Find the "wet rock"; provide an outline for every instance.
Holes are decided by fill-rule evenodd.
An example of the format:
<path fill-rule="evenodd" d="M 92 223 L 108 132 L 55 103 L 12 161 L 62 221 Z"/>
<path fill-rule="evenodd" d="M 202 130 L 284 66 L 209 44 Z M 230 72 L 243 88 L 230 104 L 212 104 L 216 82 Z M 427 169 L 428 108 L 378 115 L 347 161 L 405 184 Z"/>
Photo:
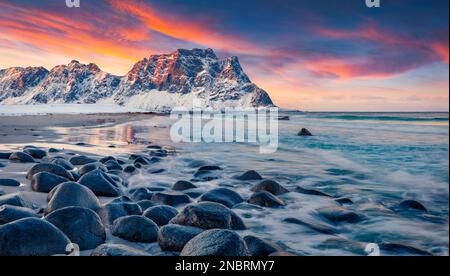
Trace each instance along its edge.
<path fill-rule="evenodd" d="M 123 167 L 115 160 L 110 160 L 105 163 L 104 163 L 108 171 L 115 171 L 113 170 L 122 171 L 123 169 Z"/>
<path fill-rule="evenodd" d="M 9 205 L 4 205 L 0 206 L 0 225 L 6 224 L 15 221 L 25 218 L 34 217 L 39 217 L 33 210 L 28 208 L 20 207 Z"/>
<path fill-rule="evenodd" d="M 0 256 L 49 256 L 57 254 L 66 254 L 66 248 L 71 242 L 63 232 L 56 227 L 42 219 L 34 218 L 25 218 L 0 226 Z"/>
<path fill-rule="evenodd" d="M 379 245 L 381 250 L 392 252 L 403 255 L 409 255 L 428 256 L 433 256 L 433 254 L 427 251 L 413 246 L 395 243 L 385 242 Z"/>
<path fill-rule="evenodd" d="M 163 226 L 160 230 L 158 234 L 158 242 L 162 250 L 167 251 L 175 251 L 179 252 L 182 251 L 186 244 L 192 239 L 196 236 L 203 232 L 204 230 L 199 228 L 187 226 L 172 224 L 168 224 L 170 225 Z"/>
<path fill-rule="evenodd" d="M 100 217 L 102 221 L 105 225 L 112 225 L 115 220 L 119 218 L 134 215 L 142 215 L 142 209 L 139 205 L 135 203 L 125 202 L 119 203 L 110 203 L 105 205 L 100 209 L 96 211 Z"/>
<path fill-rule="evenodd" d="M 117 163 L 117 159 L 115 157 L 111 156 L 107 156 L 102 158 L 98 161 L 100 162 L 104 164 L 105 164 L 109 161 L 116 161 Z"/>
<path fill-rule="evenodd" d="M 305 220 L 302 220 L 294 218 L 287 218 L 283 220 L 283 221 L 287 223 L 295 224 L 303 226 L 309 229 L 319 233 L 330 235 L 334 235 L 338 233 L 339 232 L 335 229 L 327 225 L 309 221 Z"/>
<path fill-rule="evenodd" d="M 137 172 L 137 168 L 135 166 L 129 165 L 127 166 L 123 169 L 123 172 L 131 174 L 132 173 L 133 173 Z"/>
<path fill-rule="evenodd" d="M 414 210 L 419 211 L 428 212 L 427 208 L 424 205 L 417 201 L 413 200 L 403 200 L 399 205 L 400 208 L 406 210 Z"/>
<path fill-rule="evenodd" d="M 262 180 L 263 179 L 261 175 L 255 171 L 254 170 L 250 170 L 238 177 L 239 180 L 248 181 L 258 180 Z"/>
<path fill-rule="evenodd" d="M 12 154 L 12 152 L 0 152 L 0 159 L 8 160 Z"/>
<path fill-rule="evenodd" d="M 229 189 L 225 188 L 216 188 L 202 195 L 198 201 L 200 202 L 207 201 L 220 203 L 230 208 L 231 208 L 235 205 L 240 203 L 244 201 L 241 196 L 237 193 Z"/>
<path fill-rule="evenodd" d="M 317 190 L 302 188 L 304 187 L 296 187 L 295 191 L 302 194 L 318 196 L 329 197 L 331 198 L 334 197 L 328 194 Z"/>
<path fill-rule="evenodd" d="M 140 164 L 146 166 L 152 164 L 150 160 L 148 158 L 141 156 L 140 156 L 134 160 L 134 164 L 137 165 L 135 164 Z"/>
<path fill-rule="evenodd" d="M 48 152 L 51 153 L 58 153 L 61 151 L 55 148 L 49 148 Z"/>
<path fill-rule="evenodd" d="M 273 242 L 261 239 L 257 237 L 249 235 L 244 237 L 244 241 L 245 241 L 251 256 L 259 256 L 257 257 L 267 256 L 275 252 L 284 250 L 277 244 Z"/>
<path fill-rule="evenodd" d="M 32 208 L 33 208 L 33 204 L 27 200 L 19 193 L 14 193 L 12 194 L 8 194 L 1 196 L 0 197 L 0 206 L 5 205 L 10 205 L 19 207 Z"/>
<path fill-rule="evenodd" d="M 300 132 L 299 131 L 298 136 L 313 136 L 311 132 L 307 129 L 306 128 L 302 128 Z"/>
<path fill-rule="evenodd" d="M 159 205 L 157 206 L 151 207 L 144 212 L 143 215 L 144 216 L 150 219 L 154 222 L 159 226 L 163 226 L 169 223 L 169 221 L 175 217 L 178 213 L 177 209 L 174 208 L 170 206 L 164 205 Z"/>
<path fill-rule="evenodd" d="M 181 256 L 219 256 L 223 257 L 230 256 L 250 256 L 249 252 L 244 240 L 240 236 L 234 232 L 229 230 L 215 229 L 211 229 L 203 232 L 192 239 L 188 242 L 181 252 Z"/>
<path fill-rule="evenodd" d="M 268 192 L 274 195 L 279 195 L 284 194 L 289 192 L 287 189 L 277 182 L 272 180 L 265 180 L 257 184 L 251 188 L 251 191 L 255 192 L 264 191 Z"/>
<path fill-rule="evenodd" d="M 84 186 L 74 182 L 66 182 L 61 184 L 56 187 L 50 192 L 48 197 L 49 201 L 47 211 L 48 214 L 56 210 L 61 209 L 66 207 L 75 206 L 87 208 L 95 211 L 100 208 L 100 202 L 92 191 Z"/>
<path fill-rule="evenodd" d="M 151 256 L 150 254 L 144 251 L 133 248 L 125 245 L 119 244 L 103 244 L 96 248 L 91 254 L 91 256 L 101 256 L 105 257 L 108 256 L 112 257 L 127 256 L 132 257 L 147 256 Z"/>
<path fill-rule="evenodd" d="M 42 172 L 35 174 L 32 178 L 31 185 L 33 191 L 43 193 L 48 193 L 57 186 L 62 183 L 70 181 L 69 180 L 69 179 L 47 172 Z"/>
<path fill-rule="evenodd" d="M 131 197 L 134 201 L 149 200 L 151 200 L 153 195 L 153 194 L 149 189 L 141 187 L 142 188 L 138 188 L 135 190 L 133 190 Z"/>
<path fill-rule="evenodd" d="M 0 186 L 12 187 L 16 187 L 20 186 L 20 182 L 17 181 L 13 179 L 0 179 Z"/>
<path fill-rule="evenodd" d="M 246 228 L 244 223 L 240 217 L 230 209 L 223 205 L 218 203 L 206 202 L 196 204 L 192 204 L 185 207 L 172 221 L 177 224 L 196 227 L 204 229 L 211 229 L 216 228 L 236 230 L 243 230 Z"/>
<path fill-rule="evenodd" d="M 290 117 L 288 116 L 279 116 L 277 119 L 280 121 L 289 121 L 290 119 Z"/>
<path fill-rule="evenodd" d="M 162 149 L 162 147 L 157 145 L 150 145 L 145 148 L 149 149 L 158 150 Z"/>
<path fill-rule="evenodd" d="M 352 200 L 348 198 L 339 198 L 334 200 L 341 205 L 350 205 L 354 204 Z"/>
<path fill-rule="evenodd" d="M 366 249 L 367 243 L 360 242 L 341 238 L 330 238 L 325 241 L 318 246 L 319 249 L 324 250 L 332 250 L 330 249 L 342 250 L 350 252 L 355 254 L 360 255 L 366 256 L 367 254 Z"/>
<path fill-rule="evenodd" d="M 222 170 L 222 168 L 218 166 L 203 166 L 198 169 L 199 172 L 206 171 L 211 171 Z"/>
<path fill-rule="evenodd" d="M 165 150 L 159 149 L 161 150 L 153 150 L 149 152 L 149 155 L 155 157 L 166 157 L 168 156 L 168 152 L 169 151 Z"/>
<path fill-rule="evenodd" d="M 147 209 L 152 207 L 156 205 L 150 200 L 140 200 L 142 201 L 138 201 L 137 204 L 141 207 L 143 211 L 147 210 Z"/>
<path fill-rule="evenodd" d="M 26 153 L 22 152 L 15 152 L 10 155 L 9 160 L 14 161 L 16 161 L 22 163 L 35 163 L 35 161 L 33 157 Z"/>
<path fill-rule="evenodd" d="M 152 174 L 159 174 L 165 172 L 165 169 L 151 169 L 147 171 L 149 172 L 147 173 Z"/>
<path fill-rule="evenodd" d="M 154 193 L 151 200 L 155 203 L 164 204 L 162 205 L 178 206 L 184 204 L 190 203 L 192 201 L 191 200 L 188 195 L 182 193 L 169 191 L 167 192 L 158 192 Z"/>
<path fill-rule="evenodd" d="M 363 219 L 362 216 L 352 211 L 344 209 L 344 208 L 336 206 L 331 206 L 333 207 L 326 207 L 318 209 L 317 212 L 319 216 L 323 217 L 331 222 L 335 223 L 346 222 L 351 223 L 355 223 L 359 222 Z"/>
<path fill-rule="evenodd" d="M 114 199 L 107 203 L 119 203 L 126 202 L 133 203 L 133 200 L 126 196 L 122 196 L 118 197 Z"/>
<path fill-rule="evenodd" d="M 23 151 L 31 156 L 36 159 L 41 159 L 48 155 L 47 154 L 46 151 L 43 150 L 38 148 L 27 148 L 23 150 Z"/>
<path fill-rule="evenodd" d="M 261 192 L 256 192 L 250 196 L 250 197 L 247 202 L 251 204 L 260 205 L 258 206 L 267 207 L 273 207 L 273 208 L 285 206 L 285 203 L 280 199 L 274 195 L 268 192 L 264 191 L 259 191 Z"/>
<path fill-rule="evenodd" d="M 73 156 L 69 161 L 72 165 L 77 166 L 82 166 L 90 163 L 94 163 L 98 161 L 94 159 L 86 156 Z"/>
<path fill-rule="evenodd" d="M 157 241 L 158 231 L 158 226 L 151 220 L 145 217 L 135 215 L 137 216 L 132 216 L 122 217 L 114 221 L 112 232 L 113 235 L 132 242 L 151 243 Z"/>
<path fill-rule="evenodd" d="M 51 163 L 52 163 L 60 166 L 67 170 L 71 171 L 74 170 L 74 166 L 68 161 L 64 159 L 60 158 L 56 158 L 51 161 Z"/>
<path fill-rule="evenodd" d="M 99 216 L 93 210 L 80 207 L 67 207 L 55 211 L 46 216 L 45 219 L 63 232 L 71 241 L 79 246 L 81 250 L 86 250 L 93 249 L 105 242 L 106 236 L 105 228 L 102 223 Z"/>
<path fill-rule="evenodd" d="M 188 181 L 180 180 L 182 181 L 178 181 L 173 185 L 172 190 L 177 191 L 183 191 L 185 190 L 197 188 L 197 186 Z"/>
<path fill-rule="evenodd" d="M 234 206 L 233 205 L 233 209 L 248 210 L 256 210 L 260 211 L 265 209 L 260 206 L 244 202 L 239 204 L 238 204 Z"/>
<path fill-rule="evenodd" d="M 82 185 L 87 187 L 93 191 L 97 196 L 116 197 L 122 193 L 118 187 L 116 182 L 107 174 L 100 170 L 94 170 L 82 176 L 78 182 Z"/>
<path fill-rule="evenodd" d="M 79 169 L 78 173 L 82 176 L 90 172 L 95 170 L 99 170 L 105 172 L 107 171 L 107 168 L 102 163 L 98 162 L 93 162 L 95 163 L 90 163 L 83 166 Z"/>
<path fill-rule="evenodd" d="M 34 175 L 41 172 L 46 172 L 54 174 L 65 178 L 70 180 L 74 180 L 72 174 L 62 167 L 61 166 L 50 163 L 41 163 L 35 165 L 28 171 L 27 175 L 27 179 L 31 180 Z"/>

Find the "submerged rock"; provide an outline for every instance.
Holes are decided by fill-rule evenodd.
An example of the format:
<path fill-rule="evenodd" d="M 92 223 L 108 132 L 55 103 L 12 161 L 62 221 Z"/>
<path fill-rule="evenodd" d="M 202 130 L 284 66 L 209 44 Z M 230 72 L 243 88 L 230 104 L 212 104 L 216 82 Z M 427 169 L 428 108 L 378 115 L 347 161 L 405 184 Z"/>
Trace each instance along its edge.
<path fill-rule="evenodd" d="M 433 256 L 433 254 L 427 251 L 413 246 L 396 243 L 385 242 L 379 245 L 380 249 L 386 251 L 393 252 L 397 254 L 410 255 L 429 256 Z"/>
<path fill-rule="evenodd" d="M 75 206 L 87 208 L 95 211 L 100 208 L 100 203 L 98 199 L 92 191 L 84 186 L 74 182 L 66 182 L 59 185 L 52 190 L 49 195 L 49 201 L 47 211 L 48 214 L 56 210 L 61 209 L 65 207 Z"/>
<path fill-rule="evenodd" d="M 203 232 L 204 230 L 199 228 L 193 227 L 174 224 L 168 224 L 170 225 L 163 226 L 160 230 L 158 236 L 158 242 L 162 250 L 167 251 L 178 251 L 178 252 L 182 251 L 185 245 L 192 239 L 196 236 Z"/>
<path fill-rule="evenodd" d="M 268 256 L 273 253 L 278 251 L 282 251 L 283 249 L 282 247 L 275 243 L 270 241 L 264 240 L 254 236 L 249 235 L 244 237 L 244 241 L 245 241 L 251 256 L 256 256 L 260 257 L 264 256 Z"/>
<path fill-rule="evenodd" d="M 307 129 L 306 128 L 302 128 L 300 132 L 299 131 L 298 136 L 313 136 L 311 132 Z"/>
<path fill-rule="evenodd" d="M 362 216 L 352 211 L 344 209 L 344 208 L 336 206 L 332 206 L 334 207 L 326 207 L 318 209 L 317 212 L 320 216 L 325 218 L 330 221 L 334 223 L 346 222 L 351 223 L 355 223 L 360 222 L 363 218 Z"/>
<path fill-rule="evenodd" d="M 250 256 L 250 254 L 244 240 L 240 236 L 234 232 L 229 230 L 215 229 L 211 229 L 203 232 L 192 239 L 186 244 L 181 253 L 181 256 L 219 256 L 223 257 L 230 256 Z"/>
<path fill-rule="evenodd" d="M 22 163 L 35 163 L 35 161 L 33 157 L 26 153 L 22 152 L 15 152 L 10 155 L 9 160 L 14 161 L 16 161 Z"/>
<path fill-rule="evenodd" d="M 116 197 L 121 194 L 120 190 L 118 187 L 116 182 L 107 174 L 100 170 L 94 170 L 81 177 L 78 182 L 82 185 L 87 187 L 93 191 L 97 196 Z"/>
<path fill-rule="evenodd" d="M 241 196 L 237 193 L 229 189 L 225 188 L 216 188 L 203 194 L 198 201 L 201 202 L 205 201 L 214 202 L 220 203 L 230 208 L 231 208 L 235 205 L 240 203 L 244 201 Z"/>
<path fill-rule="evenodd" d="M 105 172 L 107 171 L 107 169 L 104 164 L 103 164 L 99 162 L 93 162 L 95 163 L 90 163 L 83 166 L 79 169 L 78 173 L 82 176 L 90 172 L 95 170 L 99 170 Z"/>
<path fill-rule="evenodd" d="M 42 172 L 46 172 L 54 174 L 65 178 L 70 180 L 74 180 L 72 174 L 62 167 L 58 165 L 50 163 L 42 163 L 34 165 L 28 172 L 27 175 L 27 179 L 32 179 L 35 174 Z"/>
<path fill-rule="evenodd" d="M 428 212 L 427 208 L 424 205 L 417 201 L 413 200 L 403 200 L 399 205 L 400 208 L 403 209 L 407 210 L 409 209 L 419 211 Z"/>
<path fill-rule="evenodd" d="M 70 181 L 69 180 L 69 179 L 56 175 L 52 173 L 45 172 L 41 172 L 36 174 L 32 177 L 31 185 L 33 191 L 43 193 L 48 193 L 57 186 L 62 183 Z"/>
<path fill-rule="evenodd" d="M 21 207 L 9 205 L 4 205 L 0 206 L 0 225 L 6 224 L 21 219 L 31 217 L 39 217 L 32 209 Z"/>
<path fill-rule="evenodd" d="M 191 202 L 191 200 L 188 195 L 182 193 L 169 191 L 167 192 L 158 192 L 154 194 L 153 195 L 151 200 L 156 203 L 173 206 L 176 206 L 189 203 Z"/>
<path fill-rule="evenodd" d="M 349 198 L 339 198 L 334 200 L 341 205 L 352 205 L 353 203 L 353 201 Z"/>
<path fill-rule="evenodd" d="M 45 217 L 46 220 L 54 225 L 64 233 L 74 243 L 78 244 L 81 250 L 93 249 L 105 242 L 106 236 L 105 228 L 102 223 L 99 216 L 93 210 L 80 207 L 67 207 L 54 211 Z"/>
<path fill-rule="evenodd" d="M 178 181 L 173 185 L 172 190 L 177 191 L 183 191 L 185 190 L 197 188 L 197 186 L 188 181 L 186 181 L 180 180 L 182 181 Z"/>
<path fill-rule="evenodd" d="M 0 179 L 0 186 L 12 187 L 16 187 L 20 186 L 20 182 L 16 180 L 12 179 Z"/>
<path fill-rule="evenodd" d="M 44 220 L 36 218 L 25 218 L 0 226 L 0 256 L 49 256 L 59 254 L 66 254 L 66 248 L 71 242 L 63 232 L 48 222 Z"/>
<path fill-rule="evenodd" d="M 153 194 L 149 189 L 141 187 L 142 188 L 138 188 L 135 190 L 133 190 L 133 192 L 131 196 L 134 201 L 147 200 L 151 200 L 153 195 Z"/>
<path fill-rule="evenodd" d="M 150 219 L 155 222 L 158 226 L 162 226 L 168 224 L 178 213 L 177 209 L 174 208 L 170 206 L 164 205 L 161 205 L 157 206 L 151 207 L 144 212 L 143 215 L 144 216 Z"/>
<path fill-rule="evenodd" d="M 135 215 L 133 216 L 122 217 L 114 221 L 112 232 L 113 235 L 132 242 L 151 243 L 157 241 L 158 231 L 158 226 L 151 220 L 145 217 Z"/>
<path fill-rule="evenodd" d="M 251 191 L 255 192 L 264 191 L 268 192 L 274 195 L 279 195 L 284 194 L 289 192 L 290 191 L 277 182 L 272 180 L 265 180 L 257 184 L 251 188 Z"/>
<path fill-rule="evenodd" d="M 331 198 L 334 197 L 326 193 L 317 190 L 302 188 L 304 187 L 296 187 L 295 191 L 302 194 L 312 195 L 319 196 L 329 197 Z"/>
<path fill-rule="evenodd" d="M 339 232 L 335 229 L 327 225 L 309 221 L 297 219 L 295 218 L 287 218 L 283 220 L 283 221 L 287 223 L 295 224 L 303 226 L 312 230 L 319 233 L 330 235 L 334 235 L 338 233 Z"/>
<path fill-rule="evenodd" d="M 72 165 L 77 166 L 82 166 L 90 163 L 94 163 L 98 161 L 94 159 L 86 156 L 73 156 L 69 161 Z"/>
<path fill-rule="evenodd" d="M 257 172 L 253 170 L 250 170 L 238 177 L 239 180 L 248 181 L 257 180 L 261 180 L 263 179 L 261 175 Z"/>
<path fill-rule="evenodd" d="M 268 192 L 264 191 L 259 191 L 261 192 L 256 192 L 250 196 L 250 197 L 247 202 L 251 204 L 260 205 L 258 206 L 267 207 L 275 207 L 273 208 L 285 206 L 285 203 L 280 199 L 274 195 Z"/>
<path fill-rule="evenodd" d="M 246 229 L 245 225 L 241 218 L 235 213 L 224 205 L 218 203 L 206 202 L 201 203 L 188 205 L 171 221 L 173 222 L 182 225 L 192 226 L 204 229 L 211 229 L 216 228 L 238 230 L 242 230 Z"/>
<path fill-rule="evenodd" d="M 123 167 L 115 160 L 110 160 L 105 163 L 104 163 L 108 171 L 122 171 L 123 169 Z"/>
<path fill-rule="evenodd" d="M 133 248 L 125 245 L 119 244 L 102 244 L 94 250 L 92 251 L 91 256 L 111 256 L 109 257 L 117 256 L 115 257 L 124 256 L 132 256 L 136 257 L 141 256 L 151 256 L 150 254 L 144 251 Z"/>

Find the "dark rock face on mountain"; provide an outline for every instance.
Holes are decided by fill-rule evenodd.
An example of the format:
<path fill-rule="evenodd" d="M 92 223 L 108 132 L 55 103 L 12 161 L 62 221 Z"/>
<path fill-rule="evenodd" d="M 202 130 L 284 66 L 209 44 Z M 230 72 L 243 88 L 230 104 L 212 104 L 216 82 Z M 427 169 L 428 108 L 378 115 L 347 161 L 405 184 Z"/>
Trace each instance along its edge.
<path fill-rule="evenodd" d="M 243 70 L 237 57 L 219 59 L 212 49 L 198 49 L 188 50 L 180 49 L 170 54 L 152 55 L 136 63 L 130 71 L 123 77 L 115 76 L 104 72 L 95 64 L 84 65 L 75 60 L 66 65 L 57 66 L 49 71 L 41 67 L 11 68 L 0 71 L 0 104 L 34 104 L 57 103 L 95 103 L 101 100 L 156 111 L 163 109 L 167 110 L 180 105 L 192 106 L 193 99 L 199 99 L 207 106 L 218 107 L 229 106 L 243 106 L 248 107 L 273 106 L 272 101 L 267 93 L 253 84 Z"/>

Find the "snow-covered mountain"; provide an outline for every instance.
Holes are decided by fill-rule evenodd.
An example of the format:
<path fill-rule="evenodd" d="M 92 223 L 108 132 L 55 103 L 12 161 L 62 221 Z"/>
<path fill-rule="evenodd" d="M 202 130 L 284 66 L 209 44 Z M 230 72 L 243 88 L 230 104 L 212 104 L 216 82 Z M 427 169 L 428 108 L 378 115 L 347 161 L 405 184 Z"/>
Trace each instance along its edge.
<path fill-rule="evenodd" d="M 69 65 L 58 66 L 49 71 L 41 67 L 15 68 L 0 70 L 0 104 L 35 104 L 58 103 L 115 103 L 126 106 L 154 111 L 167 111 L 177 106 L 191 107 L 195 100 L 200 101 L 204 106 L 217 108 L 232 107 L 250 107 L 273 106 L 272 101 L 267 93 L 253 84 L 243 70 L 237 57 L 219 59 L 212 49 L 200 49 L 186 50 L 180 49 L 170 54 L 154 55 L 137 62 L 129 72 L 123 77 L 115 76 L 102 71 L 94 64 L 85 65 L 73 60 Z"/>

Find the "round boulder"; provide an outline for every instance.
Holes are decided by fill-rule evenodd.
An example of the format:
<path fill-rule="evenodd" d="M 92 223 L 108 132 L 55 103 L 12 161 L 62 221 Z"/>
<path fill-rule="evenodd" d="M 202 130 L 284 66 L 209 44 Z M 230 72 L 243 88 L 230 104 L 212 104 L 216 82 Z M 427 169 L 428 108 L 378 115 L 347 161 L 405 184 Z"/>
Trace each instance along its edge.
<path fill-rule="evenodd" d="M 343 222 L 354 223 L 359 222 L 362 220 L 362 216 L 352 211 L 343 208 L 338 206 L 334 206 L 330 207 L 326 207 L 318 209 L 317 212 L 320 216 L 330 221 L 330 222 L 337 223 Z"/>
<path fill-rule="evenodd" d="M 116 183 L 111 177 L 104 172 L 100 170 L 94 170 L 82 176 L 78 182 L 82 185 L 87 187 L 90 189 L 98 196 L 115 197 L 120 196 L 121 192 Z"/>
<path fill-rule="evenodd" d="M 178 213 L 177 209 L 174 208 L 170 206 L 164 205 L 159 205 L 157 206 L 151 207 L 144 212 L 143 215 L 144 216 L 150 219 L 155 222 L 158 226 L 162 226 L 168 224 L 171 219 L 175 217 Z"/>
<path fill-rule="evenodd" d="M 91 163 L 97 162 L 98 161 L 94 159 L 86 156 L 73 156 L 69 161 L 72 165 L 77 166 L 82 166 Z"/>
<path fill-rule="evenodd" d="M 220 203 L 230 208 L 231 208 L 235 205 L 240 203 L 244 201 L 240 195 L 234 191 L 227 188 L 217 188 L 207 192 L 200 197 L 198 201 L 201 202 L 205 201 L 214 202 Z"/>
<path fill-rule="evenodd" d="M 105 165 L 99 162 L 93 162 L 95 163 L 90 163 L 83 166 L 79 169 L 78 173 L 82 176 L 90 172 L 95 170 L 99 170 L 105 172 L 107 171 L 107 169 Z"/>
<path fill-rule="evenodd" d="M 0 207 L 0 225 L 6 224 L 20 219 L 32 217 L 39 217 L 34 211 L 28 208 L 20 207 L 9 205 L 3 205 L 1 206 Z"/>
<path fill-rule="evenodd" d="M 273 253 L 278 251 L 282 251 L 283 249 L 277 244 L 270 241 L 264 240 L 254 236 L 249 235 L 249 236 L 244 237 L 244 241 L 246 242 L 248 248 L 251 255 L 259 257 L 268 256 Z"/>
<path fill-rule="evenodd" d="M 100 217 L 102 221 L 105 225 L 112 225 L 115 220 L 122 217 L 133 215 L 142 215 L 142 208 L 138 204 L 130 202 L 115 202 L 113 203 L 109 203 L 100 208 L 97 212 Z"/>
<path fill-rule="evenodd" d="M 16 161 L 22 163 L 35 163 L 35 161 L 33 157 L 26 153 L 22 152 L 15 152 L 10 155 L 9 160 L 14 161 Z"/>
<path fill-rule="evenodd" d="M 259 180 L 261 180 L 263 179 L 261 175 L 257 172 L 253 170 L 251 170 L 246 172 L 237 178 L 240 180 L 247 181 Z"/>
<path fill-rule="evenodd" d="M 208 230 L 198 235 L 189 241 L 183 249 L 180 256 L 218 256 L 222 257 L 231 256 L 250 256 L 249 252 L 244 240 L 240 236 L 234 232 L 229 230 L 217 229 L 211 229 L 213 230 Z"/>
<path fill-rule="evenodd" d="M 72 174 L 62 167 L 58 165 L 50 163 L 41 163 L 35 165 L 28 171 L 27 175 L 27 179 L 31 180 L 34 175 L 41 172 L 48 172 L 65 178 L 70 180 L 74 180 Z"/>
<path fill-rule="evenodd" d="M 112 232 L 113 235 L 132 242 L 151 243 L 157 241 L 158 231 L 158 226 L 151 220 L 145 217 L 144 216 L 132 216 L 122 217 L 114 221 Z"/>
<path fill-rule="evenodd" d="M 43 150 L 38 148 L 27 148 L 23 150 L 23 151 L 33 157 L 33 158 L 40 159 L 41 159 L 48 155 L 47 154 L 46 151 Z"/>
<path fill-rule="evenodd" d="M 168 224 L 170 225 L 163 226 L 160 230 L 158 234 L 158 242 L 162 250 L 167 251 L 175 251 L 180 252 L 184 247 L 190 240 L 204 231 L 204 230 L 199 228 L 193 227 L 174 224 Z"/>
<path fill-rule="evenodd" d="M 274 195 L 268 192 L 264 191 L 259 191 L 261 192 L 256 192 L 250 196 L 249 200 L 248 198 L 248 203 L 258 205 L 264 207 L 273 207 L 273 208 L 285 206 L 285 203 L 280 199 Z"/>
<path fill-rule="evenodd" d="M 12 179 L 0 179 L 0 186 L 15 187 L 16 187 L 20 186 L 20 182 L 16 180 Z"/>
<path fill-rule="evenodd" d="M 188 181 L 180 180 L 182 181 L 178 181 L 173 185 L 172 190 L 177 191 L 183 191 L 185 190 L 197 188 L 197 186 Z"/>
<path fill-rule="evenodd" d="M 264 191 L 271 193 L 274 195 L 279 195 L 284 194 L 289 192 L 287 189 L 277 182 L 272 180 L 265 180 L 256 185 L 251 188 L 251 191 L 255 192 Z"/>
<path fill-rule="evenodd" d="M 170 191 L 166 192 L 158 192 L 154 194 L 153 195 L 151 200 L 155 203 L 163 204 L 165 205 L 176 206 L 189 203 L 191 202 L 191 200 L 189 196 L 185 194 L 177 192 L 173 192 Z"/>
<path fill-rule="evenodd" d="M 92 191 L 84 186 L 74 182 L 66 182 L 59 185 L 52 190 L 49 194 L 49 201 L 47 211 L 48 214 L 56 210 L 61 209 L 65 207 L 75 206 L 87 208 L 95 211 L 100 208 L 100 203 L 98 199 Z"/>
<path fill-rule="evenodd" d="M 56 175 L 52 173 L 45 172 L 41 172 L 36 174 L 32 177 L 31 185 L 33 191 L 43 193 L 48 193 L 58 185 L 69 181 L 69 179 Z"/>

